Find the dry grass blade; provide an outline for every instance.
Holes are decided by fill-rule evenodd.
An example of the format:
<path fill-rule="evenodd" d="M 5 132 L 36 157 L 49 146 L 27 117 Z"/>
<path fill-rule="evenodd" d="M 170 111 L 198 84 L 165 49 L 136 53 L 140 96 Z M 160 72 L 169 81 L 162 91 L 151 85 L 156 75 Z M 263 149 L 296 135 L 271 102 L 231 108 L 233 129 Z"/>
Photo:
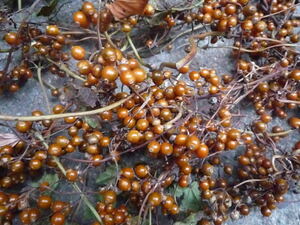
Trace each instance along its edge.
<path fill-rule="evenodd" d="M 142 15 L 146 6 L 148 2 L 148 0 L 116 0 L 114 3 L 110 4 L 107 5 L 107 7 L 116 19 L 120 19 L 118 20 L 134 15 Z"/>
<path fill-rule="evenodd" d="M 9 133 L 0 133 L 0 147 L 8 145 L 13 146 L 15 146 L 20 140 L 16 135 Z"/>

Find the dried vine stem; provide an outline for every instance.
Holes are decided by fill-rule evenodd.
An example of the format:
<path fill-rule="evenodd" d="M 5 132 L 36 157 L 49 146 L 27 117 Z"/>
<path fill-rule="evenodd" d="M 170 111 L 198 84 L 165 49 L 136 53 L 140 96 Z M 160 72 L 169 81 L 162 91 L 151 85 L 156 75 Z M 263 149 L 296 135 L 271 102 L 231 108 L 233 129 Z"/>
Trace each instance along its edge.
<path fill-rule="evenodd" d="M 0 115 L 0 120 L 15 121 L 37 121 L 44 120 L 59 119 L 69 117 L 78 117 L 92 115 L 98 114 L 103 112 L 108 111 L 117 107 L 121 105 L 132 97 L 132 95 L 131 95 L 126 98 L 118 101 L 108 106 L 93 110 L 80 112 L 75 112 L 59 114 L 53 114 L 38 116 L 14 116 L 4 115 Z"/>
<path fill-rule="evenodd" d="M 212 36 L 210 37 L 217 36 L 223 36 L 224 34 L 223 32 L 211 31 L 212 32 L 208 32 L 191 36 L 189 39 L 189 41 L 191 49 L 189 53 L 182 59 L 176 63 L 176 68 L 179 69 L 184 66 L 191 62 L 193 58 L 194 58 L 197 53 L 197 44 L 195 40 L 202 40 L 206 38 L 207 37 Z"/>
<path fill-rule="evenodd" d="M 182 117 L 183 113 L 183 103 L 181 103 L 179 109 L 179 111 L 175 118 L 168 122 L 163 125 L 165 130 L 167 130 L 171 128 L 176 121 L 177 121 Z"/>
<path fill-rule="evenodd" d="M 49 113 L 51 113 L 50 105 L 46 90 L 44 86 L 44 84 L 42 78 L 42 68 L 41 66 L 37 66 L 37 74 L 38 80 L 42 90 L 44 97 L 44 98 L 46 102 L 47 108 Z"/>
<path fill-rule="evenodd" d="M 235 189 L 247 183 L 254 182 L 260 182 L 268 180 L 266 179 L 248 179 L 250 180 L 246 180 L 238 184 L 233 187 Z"/>
<path fill-rule="evenodd" d="M 83 78 L 77 74 L 72 71 L 63 63 L 62 62 L 58 63 L 54 61 L 49 58 L 46 58 L 48 61 L 55 65 L 61 70 L 65 72 L 70 76 L 78 80 L 80 80 L 84 82 L 85 81 L 87 80 Z"/>
<path fill-rule="evenodd" d="M 146 196 L 143 201 L 142 204 L 141 208 L 139 212 L 138 219 L 138 223 L 136 224 L 141 225 L 142 222 L 141 219 L 143 209 L 145 206 L 147 202 L 149 197 L 154 191 L 161 183 L 162 180 L 165 179 L 169 172 L 168 172 L 161 174 L 153 188 L 151 188 L 151 189 Z M 151 211 L 151 208 L 150 209 Z"/>
<path fill-rule="evenodd" d="M 263 52 L 270 49 L 280 47 L 288 47 L 289 50 L 295 53 L 299 54 L 300 53 L 296 51 L 291 48 L 292 47 L 298 47 L 300 46 L 296 44 L 280 43 L 282 44 L 273 45 L 265 48 L 261 48 L 253 50 L 240 47 L 230 46 L 210 46 L 207 48 L 226 48 L 236 50 L 238 50 L 242 52 L 251 53 L 256 53 Z"/>
<path fill-rule="evenodd" d="M 291 10 L 297 6 L 300 5 L 298 4 L 300 3 L 296 4 L 293 6 L 279 11 L 266 15 L 260 18 L 262 18 L 262 19 L 273 16 L 278 14 L 283 13 L 289 10 Z"/>
<path fill-rule="evenodd" d="M 169 62 L 165 62 L 160 65 L 159 70 L 161 70 L 165 67 L 167 67 L 175 69 L 179 69 L 186 65 L 190 63 L 197 53 L 197 45 L 195 40 L 202 40 L 210 36 L 221 36 L 225 34 L 223 32 L 211 31 L 212 32 L 207 32 L 200 34 L 194 35 L 189 38 L 189 42 L 191 49 L 189 53 L 183 58 L 176 63 Z"/>
<path fill-rule="evenodd" d="M 127 40 L 135 54 L 135 55 L 137 58 L 140 64 L 150 69 L 151 71 L 152 67 L 151 66 L 143 61 L 138 52 L 138 51 L 133 43 L 131 38 L 129 34 L 128 33 L 126 34 Z"/>

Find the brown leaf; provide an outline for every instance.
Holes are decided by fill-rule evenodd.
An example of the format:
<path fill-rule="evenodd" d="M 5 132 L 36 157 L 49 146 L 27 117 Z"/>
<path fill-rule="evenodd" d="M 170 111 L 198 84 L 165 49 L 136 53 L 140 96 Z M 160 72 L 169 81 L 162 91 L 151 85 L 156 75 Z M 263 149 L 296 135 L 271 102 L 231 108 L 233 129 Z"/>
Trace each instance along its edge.
<path fill-rule="evenodd" d="M 146 6 L 148 2 L 148 0 L 117 0 L 111 4 L 108 4 L 107 7 L 111 12 L 115 18 L 120 20 L 121 19 L 134 15 L 142 15 Z"/>
<path fill-rule="evenodd" d="M 0 133 L 0 147 L 7 145 L 13 146 L 17 144 L 20 140 L 16 135 L 9 133 Z"/>

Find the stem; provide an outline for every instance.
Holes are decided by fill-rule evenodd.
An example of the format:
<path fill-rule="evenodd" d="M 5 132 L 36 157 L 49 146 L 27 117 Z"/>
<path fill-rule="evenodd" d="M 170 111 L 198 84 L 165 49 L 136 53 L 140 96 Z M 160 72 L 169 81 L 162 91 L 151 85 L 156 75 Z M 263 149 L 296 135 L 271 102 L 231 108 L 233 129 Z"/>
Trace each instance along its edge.
<path fill-rule="evenodd" d="M 149 68 L 150 69 L 152 69 L 152 67 L 148 64 L 145 63 L 140 56 L 135 46 L 132 41 L 131 37 L 130 36 L 128 32 L 126 35 L 128 42 L 129 43 L 131 47 L 134 52 L 134 53 L 138 60 L 140 64 L 141 64 Z"/>
<path fill-rule="evenodd" d="M 96 210 L 93 206 L 89 200 L 81 190 L 77 184 L 76 183 L 72 183 L 73 188 L 80 193 L 81 197 L 82 197 L 84 202 L 91 211 L 97 220 L 100 224 L 103 224 L 102 221 L 101 217 L 99 215 Z M 53 159 L 64 176 L 66 175 L 66 171 L 59 159 L 58 157 L 54 156 L 52 156 Z M 47 147 L 47 150 L 49 146 L 48 145 L 45 141 L 41 134 L 39 133 L 35 133 L 35 136 L 42 142 L 46 149 Z"/>
<path fill-rule="evenodd" d="M 169 62 L 164 62 L 160 64 L 159 70 L 163 70 L 164 67 L 172 68 L 173 69 L 177 69 L 176 64 L 177 63 Z"/>
<path fill-rule="evenodd" d="M 149 225 L 152 225 L 152 211 L 150 206 L 149 211 Z"/>
<path fill-rule="evenodd" d="M 109 44 L 115 48 L 118 48 L 116 46 L 111 39 L 110 35 L 106 32 L 108 31 L 105 31 L 104 34 Z"/>
<path fill-rule="evenodd" d="M 100 29 L 100 19 L 98 19 L 97 22 L 97 31 L 98 43 L 98 47 L 101 52 L 102 47 L 102 43 Z M 98 0 L 98 12 L 99 12 L 98 16 L 100 17 L 101 6 L 102 0 Z"/>
<path fill-rule="evenodd" d="M 268 180 L 266 179 L 251 179 L 244 181 L 238 184 L 233 187 L 234 189 L 237 188 L 242 185 L 247 183 L 254 182 L 260 182 Z"/>
<path fill-rule="evenodd" d="M 168 122 L 163 125 L 166 130 L 170 129 L 176 121 L 177 121 L 182 117 L 183 111 L 183 101 L 180 105 L 179 111 L 175 118 Z"/>
<path fill-rule="evenodd" d="M 140 225 L 141 225 L 142 220 L 141 222 L 142 211 L 145 206 L 147 202 L 149 197 L 154 191 L 161 183 L 162 180 L 166 178 L 166 176 L 170 173 L 169 172 L 161 174 L 159 178 L 157 179 L 156 183 L 153 187 L 148 193 L 145 197 L 141 206 L 138 216 L 138 220 L 137 224 Z M 150 212 L 151 210 L 151 205 L 150 207 Z"/>
<path fill-rule="evenodd" d="M 0 49 L 0 53 L 9 53 L 10 51 L 10 49 Z"/>
<path fill-rule="evenodd" d="M 38 116 L 14 116 L 4 115 L 0 115 L 0 120 L 17 121 L 35 121 L 55 119 L 59 119 L 69 117 L 78 117 L 82 116 L 93 115 L 101 113 L 105 111 L 108 111 L 115 108 L 119 106 L 128 100 L 133 96 L 131 95 L 126 98 L 118 101 L 112 104 L 98 109 L 87 111 L 79 112 L 75 112 L 59 114 L 53 114 Z"/>
<path fill-rule="evenodd" d="M 272 137 L 280 136 L 284 136 L 294 131 L 294 129 L 290 129 L 292 130 L 281 131 L 283 132 L 274 133 L 270 132 L 266 133 L 267 136 Z M 251 131 L 246 131 L 248 132 L 244 132 L 250 134 L 255 134 Z M 259 136 L 263 136 L 263 134 L 256 134 Z M 242 132 L 243 132 L 243 130 L 239 130 Z"/>
<path fill-rule="evenodd" d="M 285 99 L 278 99 L 278 101 L 286 103 L 288 103 L 300 105 L 300 101 L 289 100 Z"/>
<path fill-rule="evenodd" d="M 42 90 L 44 96 L 44 100 L 45 99 L 49 114 L 50 112 L 51 114 L 51 110 L 49 100 L 47 96 L 47 93 L 43 83 L 41 75 L 42 69 L 42 67 L 40 66 L 37 67 L 37 72 L 38 80 Z"/>
<path fill-rule="evenodd" d="M 63 63 L 62 62 L 58 63 L 54 61 L 49 58 L 46 58 L 48 61 L 55 65 L 61 70 L 62 70 L 68 74 L 70 76 L 76 79 L 80 80 L 84 82 L 87 80 L 83 78 L 77 74 L 72 71 Z"/>
<path fill-rule="evenodd" d="M 135 45 L 134 45 L 130 36 L 128 32 L 126 35 L 126 36 L 129 43 L 135 54 L 137 58 L 141 64 L 144 64 L 136 48 L 135 49 Z"/>
<path fill-rule="evenodd" d="M 56 89 L 56 87 L 49 83 L 44 80 L 42 80 L 42 82 L 44 85 L 46 87 L 52 90 L 52 89 Z M 33 78 L 38 81 L 39 81 L 37 77 L 35 75 Z"/>
<path fill-rule="evenodd" d="M 126 42 L 120 50 L 123 52 L 127 50 L 128 45 L 128 41 L 126 41 Z"/>
<path fill-rule="evenodd" d="M 224 34 L 223 32 L 211 31 L 212 32 L 208 32 L 191 36 L 189 39 L 189 43 L 191 48 L 190 52 L 183 58 L 176 63 L 176 68 L 179 69 L 184 66 L 191 62 L 197 53 L 197 48 L 196 39 L 203 40 L 207 37 L 212 36 L 210 37 L 217 36 L 223 36 Z"/>
<path fill-rule="evenodd" d="M 18 10 L 20 11 L 22 8 L 22 0 L 18 0 Z"/>
<path fill-rule="evenodd" d="M 206 48 L 226 48 L 231 49 L 238 50 L 242 52 L 250 53 L 254 53 L 263 52 L 270 49 L 280 47 L 299 47 L 299 45 L 295 44 L 276 44 L 278 45 L 273 45 L 265 48 L 261 48 L 254 50 L 238 47 L 232 46 L 210 46 Z M 296 51 L 291 49 L 293 52 L 298 53 L 300 53 Z"/>
<path fill-rule="evenodd" d="M 286 131 L 275 133 L 267 133 L 267 135 L 271 137 L 278 136 L 284 136 L 294 131 L 295 130 L 286 130 Z"/>
<path fill-rule="evenodd" d="M 285 9 L 271 14 L 266 15 L 260 18 L 262 19 L 276 15 L 284 12 L 292 9 L 299 5 L 299 2 L 298 4 L 294 4 L 292 7 L 288 8 Z"/>

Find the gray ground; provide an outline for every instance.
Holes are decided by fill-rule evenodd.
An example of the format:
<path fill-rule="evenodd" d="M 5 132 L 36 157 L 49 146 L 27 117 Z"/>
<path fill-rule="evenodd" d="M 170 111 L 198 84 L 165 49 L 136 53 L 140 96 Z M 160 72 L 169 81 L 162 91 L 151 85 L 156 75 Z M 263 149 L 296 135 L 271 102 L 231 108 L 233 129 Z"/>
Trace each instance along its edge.
<path fill-rule="evenodd" d="M 38 109 L 45 109 L 46 107 L 44 98 L 40 87 L 37 81 L 31 78 L 26 84 L 18 93 L 0 97 L 0 114 L 21 115 L 30 115 L 31 111 Z M 240 225 L 244 224 L 251 225 L 257 225 L 261 224 L 268 225 L 300 225 L 300 201 L 300 196 L 292 193 L 286 194 L 286 202 L 279 205 L 279 209 L 275 210 L 270 218 L 265 218 L 261 216 L 260 212 L 256 210 L 251 213 L 250 216 L 234 221 L 229 221 L 225 224 L 232 225 Z M 230 54 L 230 50 L 224 49 L 210 49 L 208 50 L 201 50 L 197 55 L 193 62 L 192 67 L 196 69 L 200 67 L 203 68 L 212 68 L 216 69 L 217 73 L 221 75 L 232 71 L 232 60 Z M 170 53 L 166 52 L 163 52 L 147 59 L 148 62 L 155 65 L 159 65 L 163 61 L 175 61 L 182 57 L 184 53 L 182 45 L 186 44 L 185 38 L 181 38 L 173 44 L 174 48 Z M 77 1 L 64 1 L 63 2 L 69 2 L 62 7 L 57 17 L 60 20 L 64 23 L 71 21 L 71 11 L 77 10 L 80 5 Z M 62 85 L 64 81 L 60 78 L 55 77 L 47 74 L 43 74 L 48 81 L 57 85 Z M 248 116 L 242 120 L 247 120 L 255 118 L 257 116 L 252 112 L 244 111 Z M 0 54 L 0 69 L 3 68 L 5 61 L 5 54 Z M 286 143 L 283 143 L 284 146 L 294 142 L 297 137 L 295 136 Z M 49 97 L 51 104 L 55 104 L 55 98 Z M 3 46 L 3 42 L 0 42 L 0 48 L 5 48 L 8 46 Z M 225 45 L 227 44 L 220 41 L 217 45 Z M 275 123 L 281 124 L 283 122 L 277 119 Z M 205 40 L 201 45 L 208 44 Z M 17 17 L 22 19 L 22 14 Z"/>

